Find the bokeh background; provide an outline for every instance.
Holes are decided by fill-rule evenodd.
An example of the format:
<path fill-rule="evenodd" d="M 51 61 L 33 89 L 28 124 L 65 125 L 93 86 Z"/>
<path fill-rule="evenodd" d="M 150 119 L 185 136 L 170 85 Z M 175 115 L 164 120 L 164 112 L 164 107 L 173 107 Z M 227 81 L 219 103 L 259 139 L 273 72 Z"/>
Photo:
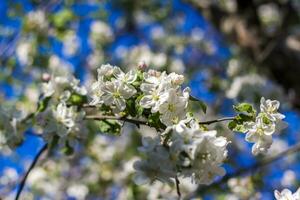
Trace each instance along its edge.
<path fill-rule="evenodd" d="M 120 66 L 125 70 L 137 67 L 139 61 L 144 61 L 150 68 L 185 74 L 186 78 L 185 84 L 192 88 L 192 95 L 204 101 L 210 106 L 207 115 L 199 114 L 202 119 L 212 119 L 217 117 L 233 115 L 232 104 L 242 101 L 247 101 L 258 105 L 261 96 L 280 100 L 288 127 L 275 136 L 273 145 L 267 156 L 254 157 L 251 153 L 251 144 L 246 143 L 242 134 L 232 133 L 226 128 L 226 124 L 220 124 L 215 127 L 220 133 L 231 140 L 228 160 L 225 165 L 227 173 L 233 173 L 238 169 L 251 166 L 263 158 L 271 156 L 289 148 L 300 140 L 299 133 L 300 83 L 300 2 L 296 0 L 213 0 L 181 0 L 159 1 L 122 0 L 102 1 L 51 0 L 47 1 L 31 0 L 1 0 L 0 5 L 0 103 L 16 104 L 18 108 L 27 113 L 35 110 L 40 94 L 40 83 L 44 73 L 74 74 L 84 85 L 88 85 L 95 79 L 96 69 L 102 64 L 109 63 Z M 175 199 L 177 191 L 158 182 L 145 186 L 136 186 L 132 181 L 132 162 L 137 159 L 138 153 L 136 149 L 140 144 L 140 132 L 146 132 L 151 130 L 136 130 L 126 127 L 121 136 L 112 136 L 104 133 L 100 133 L 78 149 L 75 155 L 69 157 L 61 154 L 44 157 L 30 175 L 23 194 L 23 199 Z M 273 190 L 287 188 L 295 191 L 299 185 L 300 162 L 297 153 L 283 158 L 253 173 L 233 178 L 217 187 L 199 192 L 198 196 L 204 199 L 274 199 Z M 26 138 L 24 143 L 15 150 L 0 149 L 0 198 L 13 199 L 18 183 L 36 154 L 43 145 L 43 141 L 34 126 L 24 133 Z M 182 189 L 185 194 L 191 193 L 199 186 L 182 183 Z"/>

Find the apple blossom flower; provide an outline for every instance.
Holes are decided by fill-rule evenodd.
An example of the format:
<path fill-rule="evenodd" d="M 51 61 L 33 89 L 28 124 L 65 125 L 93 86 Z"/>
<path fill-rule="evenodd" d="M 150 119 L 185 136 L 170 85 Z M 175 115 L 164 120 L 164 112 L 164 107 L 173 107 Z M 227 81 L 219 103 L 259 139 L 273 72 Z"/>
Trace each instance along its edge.
<path fill-rule="evenodd" d="M 250 142 L 255 143 L 252 148 L 252 152 L 255 156 L 256 155 L 260 153 L 266 153 L 270 147 L 272 143 L 272 135 L 275 131 L 275 124 L 273 123 L 265 124 L 262 117 L 258 117 L 255 122 L 250 122 L 246 124 L 247 129 L 248 131 L 246 135 L 246 141 Z"/>
<path fill-rule="evenodd" d="M 262 97 L 260 103 L 260 108 L 261 112 L 265 113 L 270 120 L 274 121 L 278 121 L 284 119 L 285 117 L 284 115 L 278 112 L 279 106 L 280 106 L 280 102 L 276 100 L 272 100 L 268 99 L 266 101 L 264 97 Z"/>
<path fill-rule="evenodd" d="M 163 123 L 167 126 L 174 125 L 172 124 L 177 124 L 178 122 L 186 117 L 186 109 L 188 102 L 188 98 L 187 98 L 183 96 L 179 96 L 176 90 L 175 89 L 171 89 L 163 95 L 166 97 L 161 97 L 166 100 L 159 106 L 159 111 L 161 114 L 160 118 L 162 122 Z"/>
<path fill-rule="evenodd" d="M 147 138 L 143 138 L 142 143 L 143 141 L 143 147 L 139 148 L 140 151 L 145 154 L 147 160 L 137 161 L 133 164 L 136 171 L 137 170 L 136 174 L 134 178 L 135 183 L 140 185 L 152 182 L 155 180 L 159 180 L 166 183 L 172 184 L 174 182 L 170 179 L 176 177 L 175 165 L 173 164 L 168 151 L 164 146 L 160 144 L 158 137 L 153 139 L 148 137 Z"/>
<path fill-rule="evenodd" d="M 110 106 L 115 106 L 115 111 L 118 112 L 123 111 L 126 107 L 126 100 L 133 96 L 136 92 L 135 88 L 131 87 L 130 87 L 126 84 L 119 82 L 121 81 L 115 80 L 113 81 L 105 82 L 105 84 L 101 88 L 104 94 L 102 95 L 102 99 L 104 104 Z"/>
<path fill-rule="evenodd" d="M 129 84 L 133 83 L 136 79 L 137 78 L 137 74 L 134 70 L 130 70 L 128 73 L 124 73 L 119 67 L 114 67 L 113 70 L 113 74 L 116 78 L 118 80 L 121 82 L 126 83 L 124 84 Z"/>

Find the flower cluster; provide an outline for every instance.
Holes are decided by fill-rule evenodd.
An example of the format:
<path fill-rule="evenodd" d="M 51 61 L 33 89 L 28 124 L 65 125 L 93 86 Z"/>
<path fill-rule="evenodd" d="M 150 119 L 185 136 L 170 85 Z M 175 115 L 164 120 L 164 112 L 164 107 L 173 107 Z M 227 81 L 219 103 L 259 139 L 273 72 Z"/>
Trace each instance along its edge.
<path fill-rule="evenodd" d="M 152 113 L 158 112 L 161 114 L 160 118 L 162 123 L 163 123 L 167 126 L 178 124 L 180 120 L 186 118 L 186 109 L 188 104 L 189 94 L 189 88 L 185 88 L 182 92 L 181 89 L 181 85 L 184 81 L 184 77 L 175 73 L 172 73 L 168 75 L 164 72 L 159 72 L 154 70 L 150 70 L 144 74 L 144 80 L 141 85 L 141 89 L 144 94 L 140 101 L 140 105 L 144 108 L 151 108 Z"/>
<path fill-rule="evenodd" d="M 96 82 L 91 86 L 92 98 L 93 99 L 90 105 L 94 105 L 103 104 L 113 107 L 114 112 L 117 113 L 123 111 L 126 107 L 126 100 L 133 96 L 138 91 L 134 88 L 132 84 L 137 78 L 137 73 L 133 71 L 129 71 L 126 75 L 120 68 L 112 66 L 108 64 L 109 65 L 102 65 L 98 70 L 98 78 Z"/>
<path fill-rule="evenodd" d="M 137 184 L 151 183 L 156 180 L 172 185 L 174 181 L 190 179 L 191 183 L 202 184 L 211 184 L 217 176 L 222 176 L 226 173 L 222 166 L 227 157 L 227 151 L 228 139 L 217 134 L 217 130 L 209 130 L 206 125 L 211 123 L 198 120 L 191 111 L 190 101 L 198 101 L 202 108 L 205 104 L 190 96 L 190 88 L 183 88 L 184 76 L 179 74 L 148 70 L 146 63 L 140 63 L 137 68 L 126 73 L 116 66 L 106 64 L 98 68 L 96 80 L 88 88 L 81 86 L 79 80 L 70 75 L 64 76 L 60 74 L 43 75 L 42 94 L 36 113 L 32 114 L 30 119 L 35 117 L 42 131 L 42 135 L 52 150 L 57 146 L 67 154 L 73 153 L 78 141 L 87 144 L 82 140 L 89 137 L 96 138 L 88 131 L 96 129 L 103 133 L 120 134 L 121 121 L 127 121 L 135 124 L 138 128 L 143 124 L 155 129 L 155 136 L 149 137 L 142 131 L 142 146 L 138 150 L 143 155 L 143 159 L 134 162 L 134 167 L 137 173 L 133 178 Z M 228 127 L 235 131 L 246 132 L 246 141 L 254 143 L 252 150 L 253 154 L 266 153 L 272 142 L 272 135 L 284 116 L 278 112 L 279 102 L 261 98 L 260 112 L 257 116 L 255 109 L 249 104 L 243 103 L 234 107 L 239 114 L 229 123 Z M 0 143 L 7 143 L 11 146 L 16 146 L 19 140 L 15 139 L 18 134 L 17 125 L 18 118 L 5 113 L 0 108 Z M 94 121 L 86 122 L 94 118 Z"/>
<path fill-rule="evenodd" d="M 167 126 L 178 124 L 179 121 L 186 118 L 186 109 L 188 104 L 189 94 L 189 87 L 181 91 L 181 85 L 184 81 L 184 77 L 175 73 L 167 74 L 166 72 L 162 72 L 151 70 L 143 73 L 139 70 L 132 70 L 125 74 L 119 67 L 108 65 L 102 65 L 98 70 L 98 77 L 96 82 L 91 87 L 91 94 L 92 100 L 89 105 L 104 105 L 112 107 L 115 114 L 118 114 L 125 110 L 127 100 L 134 96 L 139 97 L 139 105 L 144 109 L 150 109 L 150 113 L 159 113 L 161 122 Z"/>
<path fill-rule="evenodd" d="M 221 166 L 226 158 L 227 156 L 227 151 L 226 147 L 228 143 L 225 137 L 217 136 L 217 132 L 215 130 L 211 131 L 202 131 L 198 128 L 185 128 L 184 132 L 175 132 L 174 136 L 172 136 L 171 147 L 171 153 L 174 158 L 179 158 L 177 162 L 177 166 L 179 166 L 181 172 L 184 177 L 192 177 L 192 181 L 198 184 L 211 184 L 216 176 L 222 176 L 225 174 L 225 170 Z"/>
<path fill-rule="evenodd" d="M 193 183 L 202 184 L 211 184 L 216 176 L 222 176 L 226 173 L 221 166 L 226 158 L 227 156 L 227 152 L 226 147 L 228 143 L 225 137 L 217 137 L 217 133 L 215 130 L 211 131 L 202 131 L 197 123 L 193 121 L 187 123 L 183 122 L 181 124 L 181 130 L 174 126 L 167 128 L 165 132 L 161 134 L 165 137 L 162 141 L 158 138 L 152 139 L 148 138 L 144 139 L 143 146 L 140 150 L 145 154 L 146 158 L 145 160 L 135 162 L 135 168 L 139 171 L 135 179 L 136 183 L 146 183 L 150 181 L 159 180 L 169 183 L 171 178 L 181 177 L 184 178 L 191 178 Z"/>
<path fill-rule="evenodd" d="M 260 153 L 266 153 L 270 147 L 272 143 L 272 135 L 276 130 L 276 128 L 281 120 L 285 118 L 284 114 L 279 113 L 278 110 L 280 105 L 279 101 L 273 100 L 267 100 L 266 101 L 264 97 L 262 97 L 260 103 L 260 112 L 257 117 L 256 116 L 255 122 L 246 122 L 245 126 L 247 130 L 246 139 L 246 141 L 250 142 L 255 143 L 252 148 L 252 152 L 255 156 L 256 155 Z"/>
<path fill-rule="evenodd" d="M 54 96 L 57 98 L 65 99 L 69 97 L 72 93 L 75 93 L 81 95 L 86 95 L 87 91 L 85 87 L 79 86 L 79 80 L 70 75 L 68 76 L 51 76 L 45 73 L 44 77 L 45 81 L 42 85 L 42 92 L 44 97 L 49 97 Z"/>
<path fill-rule="evenodd" d="M 140 66 L 138 70 L 131 70 L 125 73 L 118 67 L 107 64 L 102 66 L 97 70 L 98 74 L 97 79 L 92 85 L 90 91 L 91 100 L 89 106 L 95 106 L 103 112 L 123 117 L 126 116 L 134 117 L 136 116 L 142 119 L 148 119 L 147 123 L 159 131 L 158 135 L 152 139 L 147 137 L 143 139 L 143 146 L 139 149 L 145 156 L 145 160 L 137 161 L 134 165 L 138 173 L 135 177 L 135 182 L 141 184 L 151 182 L 155 180 L 160 180 L 167 183 L 173 183 L 173 179 L 177 177 L 192 177 L 192 182 L 204 184 L 208 184 L 212 182 L 216 176 L 225 174 L 224 170 L 221 166 L 227 156 L 227 152 L 226 147 L 228 143 L 225 137 L 218 137 L 216 131 L 203 131 L 194 118 L 187 112 L 190 95 L 190 88 L 181 89 L 184 81 L 184 77 L 175 73 L 166 74 L 168 73 L 154 70 L 146 70 L 144 65 Z M 133 112 L 129 110 L 133 107 L 127 102 L 135 102 L 134 109 L 138 109 Z"/>
<path fill-rule="evenodd" d="M 82 110 L 78 110 L 77 101 L 81 102 L 83 98 L 87 93 L 87 89 L 83 86 L 79 86 L 79 80 L 78 80 L 72 76 L 67 76 L 67 77 L 58 75 L 58 76 L 53 75 L 51 76 L 45 75 L 44 80 L 45 81 L 42 85 L 43 100 L 38 109 L 38 124 L 43 127 L 43 136 L 46 141 L 50 143 L 58 143 L 62 147 L 74 147 L 77 142 L 77 138 L 84 138 L 85 136 L 86 128 L 83 119 L 86 113 Z"/>
<path fill-rule="evenodd" d="M 58 144 L 63 147 L 75 147 L 78 138 L 83 138 L 85 137 L 84 133 L 86 132 L 83 120 L 85 113 L 82 111 L 78 112 L 76 106 L 67 106 L 66 102 L 62 101 L 55 107 L 46 111 L 40 115 L 40 125 L 44 127 L 44 131 L 43 136 L 46 141 L 52 142 L 55 137 L 53 136 L 58 136 Z"/>

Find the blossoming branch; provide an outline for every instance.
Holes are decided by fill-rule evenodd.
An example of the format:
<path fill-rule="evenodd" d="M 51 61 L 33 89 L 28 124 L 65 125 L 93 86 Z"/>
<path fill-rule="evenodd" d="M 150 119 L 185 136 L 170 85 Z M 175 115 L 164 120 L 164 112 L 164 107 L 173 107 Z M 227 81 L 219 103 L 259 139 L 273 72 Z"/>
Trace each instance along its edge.
<path fill-rule="evenodd" d="M 24 138 L 22 133 L 27 128 L 34 125 L 42 129 L 42 136 L 48 145 L 48 150 L 52 152 L 58 149 L 67 155 L 75 153 L 76 145 L 86 139 L 89 134 L 89 128 L 92 122 L 96 122 L 98 132 L 119 135 L 125 121 L 139 126 L 144 125 L 154 128 L 157 132 L 156 137 L 142 137 L 142 146 L 138 150 L 144 155 L 142 159 L 135 162 L 134 166 L 136 173 L 133 179 L 138 184 L 144 184 L 158 180 L 171 185 L 175 183 L 179 194 L 179 178 L 189 178 L 193 183 L 202 184 L 211 184 L 217 176 L 222 176 L 226 173 L 222 166 L 228 155 L 227 147 L 230 142 L 214 130 L 209 129 L 208 124 L 224 121 L 230 121 L 227 128 L 236 132 L 245 133 L 245 140 L 254 144 L 251 152 L 255 155 L 266 153 L 272 144 L 272 136 L 278 129 L 280 123 L 285 116 L 278 112 L 280 105 L 279 101 L 262 98 L 259 113 L 251 104 L 243 103 L 235 105 L 236 116 L 207 121 L 197 118 L 190 107 L 193 100 L 197 102 L 205 114 L 206 108 L 205 103 L 191 96 L 191 89 L 183 86 L 185 76 L 174 73 L 170 73 L 147 69 L 146 64 L 142 63 L 135 69 L 125 73 L 118 67 L 106 64 L 97 69 L 97 79 L 88 87 L 81 86 L 79 81 L 72 76 L 44 75 L 42 86 L 42 95 L 35 113 L 29 114 L 26 118 L 13 109 L 0 108 L 0 147 L 8 146 L 14 148 L 21 144 Z"/>

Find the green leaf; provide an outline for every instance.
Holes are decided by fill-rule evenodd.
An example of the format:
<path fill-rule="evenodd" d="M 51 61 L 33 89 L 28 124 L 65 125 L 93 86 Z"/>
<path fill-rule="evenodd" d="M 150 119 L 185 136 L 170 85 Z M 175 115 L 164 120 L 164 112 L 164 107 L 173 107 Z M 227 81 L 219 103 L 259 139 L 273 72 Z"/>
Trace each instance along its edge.
<path fill-rule="evenodd" d="M 206 114 L 207 109 L 207 105 L 201 100 L 194 97 L 190 95 L 189 100 L 195 102 L 197 102 L 200 107 L 201 110 Z"/>
<path fill-rule="evenodd" d="M 243 124 L 245 122 L 253 121 L 255 120 L 255 116 L 245 114 L 241 113 L 242 114 L 238 114 L 235 118 L 235 119 L 238 123 L 239 124 Z"/>
<path fill-rule="evenodd" d="M 66 24 L 67 23 L 71 21 L 73 17 L 73 12 L 69 9 L 65 9 L 61 10 L 53 15 L 53 20 L 52 18 L 54 25 L 58 28 L 64 28 Z"/>
<path fill-rule="evenodd" d="M 237 132 L 246 133 L 247 131 L 247 130 L 244 125 L 239 125 L 241 124 L 238 125 L 232 130 Z"/>
<path fill-rule="evenodd" d="M 157 130 L 163 128 L 161 129 L 165 129 L 165 125 L 161 123 L 163 122 L 160 121 L 160 115 L 157 111 L 156 113 L 153 113 L 148 116 L 148 121 L 149 125 L 157 129 Z"/>
<path fill-rule="evenodd" d="M 121 127 L 121 125 L 115 120 L 102 120 L 104 121 L 99 121 L 98 124 L 100 131 L 103 133 L 115 135 L 120 135 Z"/>
<path fill-rule="evenodd" d="M 71 146 L 70 146 L 68 141 L 67 141 L 64 148 L 62 150 L 63 153 L 69 156 L 73 154 L 74 152 L 74 148 Z"/>
<path fill-rule="evenodd" d="M 130 99 L 126 101 L 126 113 L 127 113 L 133 117 L 135 117 L 137 114 L 136 110 L 135 101 L 132 99 Z"/>
<path fill-rule="evenodd" d="M 234 130 L 237 125 L 236 121 L 234 120 L 228 123 L 228 127 L 230 130 Z"/>
<path fill-rule="evenodd" d="M 51 98 L 52 97 L 47 97 L 38 102 L 37 110 L 37 114 L 38 113 L 45 111 Z"/>
<path fill-rule="evenodd" d="M 229 124 L 228 122 L 228 128 L 233 131 L 240 132 L 244 133 L 248 131 L 247 130 L 244 125 L 245 124 L 241 124 L 237 123 L 237 122 L 235 119 L 233 122 L 232 120 Z"/>
<path fill-rule="evenodd" d="M 241 113 L 236 116 L 234 120 L 228 123 L 228 128 L 233 131 L 245 133 L 247 132 L 247 129 L 245 127 L 245 122 L 255 121 L 253 120 L 255 120 L 255 116 L 253 119 L 253 116 L 248 115 Z"/>
<path fill-rule="evenodd" d="M 234 110 L 238 112 L 245 112 L 252 115 L 256 115 L 256 111 L 251 104 L 247 103 L 241 103 L 237 105 L 235 105 L 233 106 Z"/>
<path fill-rule="evenodd" d="M 87 97 L 85 96 L 80 95 L 76 93 L 73 93 L 68 100 L 68 104 L 69 103 L 72 105 L 78 105 L 76 106 L 82 105 L 87 102 Z"/>
<path fill-rule="evenodd" d="M 141 105 L 140 107 L 140 101 L 144 95 L 140 95 L 136 98 L 135 102 L 135 106 L 136 112 L 138 116 L 142 116 L 144 111 L 144 109 Z"/>

